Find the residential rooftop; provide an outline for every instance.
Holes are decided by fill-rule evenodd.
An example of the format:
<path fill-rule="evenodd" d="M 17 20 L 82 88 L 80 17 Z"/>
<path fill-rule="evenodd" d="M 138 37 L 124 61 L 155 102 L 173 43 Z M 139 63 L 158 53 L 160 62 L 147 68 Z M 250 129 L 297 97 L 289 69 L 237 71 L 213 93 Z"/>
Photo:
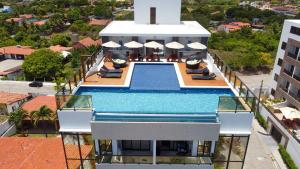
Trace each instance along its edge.
<path fill-rule="evenodd" d="M 182 21 L 181 24 L 177 25 L 153 24 L 138 24 L 133 21 L 113 21 L 105 28 L 100 32 L 100 36 L 144 36 L 156 34 L 154 35 L 159 36 L 164 36 L 169 37 L 167 36 L 176 37 L 187 37 L 187 32 L 190 37 L 194 36 L 195 37 L 210 37 L 210 32 L 208 31 L 196 21 Z"/>
<path fill-rule="evenodd" d="M 0 103 L 5 104 L 11 104 L 20 100 L 22 100 L 28 97 L 28 95 L 22 94 L 12 93 L 4 92 L 0 92 Z"/>
<path fill-rule="evenodd" d="M 29 55 L 35 51 L 34 49 L 33 49 L 29 46 L 22 46 L 16 45 L 18 46 L 8 46 L 0 48 L 0 53 L 3 54 L 9 54 L 24 55 Z"/>
<path fill-rule="evenodd" d="M 54 112 L 56 112 L 57 108 L 55 97 L 56 96 L 38 96 L 32 99 L 33 100 L 28 101 L 22 105 L 22 109 L 27 110 L 25 111 L 30 112 L 34 111 L 39 110 L 39 108 L 43 106 L 47 106 L 49 108 Z"/>
<path fill-rule="evenodd" d="M 16 71 L 20 70 L 24 61 L 23 60 L 19 60 L 7 59 L 8 60 L 1 61 L 0 64 L 0 76 L 1 74 L 5 74 L 7 73 Z"/>

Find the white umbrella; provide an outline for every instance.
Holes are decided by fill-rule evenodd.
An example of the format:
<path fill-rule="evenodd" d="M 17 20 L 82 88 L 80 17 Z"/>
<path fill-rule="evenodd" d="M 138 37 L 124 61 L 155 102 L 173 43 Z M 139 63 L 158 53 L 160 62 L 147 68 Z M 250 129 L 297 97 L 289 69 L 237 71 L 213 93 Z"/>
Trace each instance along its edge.
<path fill-rule="evenodd" d="M 117 48 L 121 47 L 121 45 L 113 41 L 108 41 L 110 42 L 107 42 L 103 44 L 102 45 L 102 46 L 110 48 Z"/>
<path fill-rule="evenodd" d="M 167 48 L 176 49 L 180 49 L 184 48 L 184 45 L 181 44 L 177 42 L 172 42 L 168 43 L 165 45 Z"/>
<path fill-rule="evenodd" d="M 163 45 L 157 42 L 153 41 L 146 43 L 143 45 L 148 48 L 152 48 L 155 49 L 160 48 L 158 49 L 163 49 Z"/>
<path fill-rule="evenodd" d="M 194 42 L 192 43 L 191 43 L 187 45 L 189 48 L 203 50 L 204 50 L 208 48 L 204 45 L 198 42 Z"/>
<path fill-rule="evenodd" d="M 130 41 L 132 42 L 128 42 L 124 44 L 125 47 L 130 48 L 139 48 L 143 47 L 143 44 L 139 43 L 135 41 Z"/>

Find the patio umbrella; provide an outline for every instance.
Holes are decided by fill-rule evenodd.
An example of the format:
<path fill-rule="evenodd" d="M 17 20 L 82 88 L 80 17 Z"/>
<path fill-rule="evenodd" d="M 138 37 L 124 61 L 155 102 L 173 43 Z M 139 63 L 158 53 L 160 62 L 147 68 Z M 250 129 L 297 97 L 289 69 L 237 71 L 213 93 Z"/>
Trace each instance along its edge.
<path fill-rule="evenodd" d="M 282 113 L 285 118 L 288 119 L 292 120 L 295 119 L 300 119 L 300 112 L 297 110 L 293 108 L 288 107 L 284 107 L 279 109 Z"/>
<path fill-rule="evenodd" d="M 145 47 L 149 48 L 158 49 L 156 48 L 163 49 L 163 45 L 157 42 L 153 41 L 149 42 L 148 42 L 144 44 Z"/>
<path fill-rule="evenodd" d="M 191 43 L 187 45 L 189 48 L 203 50 L 204 50 L 208 48 L 204 45 L 198 42 L 194 42 L 192 43 Z"/>
<path fill-rule="evenodd" d="M 110 48 L 117 48 L 121 47 L 121 45 L 113 41 L 108 41 L 110 42 L 107 42 L 103 44 L 102 45 L 102 46 Z"/>
<path fill-rule="evenodd" d="M 184 45 L 180 44 L 182 43 L 174 42 L 169 42 L 171 43 L 167 43 L 165 46 L 168 48 L 175 49 L 180 49 L 184 48 Z"/>
<path fill-rule="evenodd" d="M 124 44 L 125 47 L 130 48 L 134 48 L 134 49 L 143 47 L 143 44 L 139 43 L 135 41 L 130 41 L 132 42 L 128 42 Z"/>

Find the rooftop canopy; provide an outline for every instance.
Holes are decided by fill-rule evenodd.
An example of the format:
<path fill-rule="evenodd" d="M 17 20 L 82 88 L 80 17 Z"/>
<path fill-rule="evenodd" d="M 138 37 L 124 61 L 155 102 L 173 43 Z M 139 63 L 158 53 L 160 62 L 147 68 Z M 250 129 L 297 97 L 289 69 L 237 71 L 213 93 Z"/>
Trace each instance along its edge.
<path fill-rule="evenodd" d="M 100 36 L 155 36 L 176 37 L 210 37 L 210 32 L 208 31 L 197 22 L 195 21 L 182 21 L 181 24 L 177 25 L 163 25 L 155 24 L 151 25 L 147 24 L 137 24 L 133 21 L 113 21 L 106 27 L 100 32 Z"/>

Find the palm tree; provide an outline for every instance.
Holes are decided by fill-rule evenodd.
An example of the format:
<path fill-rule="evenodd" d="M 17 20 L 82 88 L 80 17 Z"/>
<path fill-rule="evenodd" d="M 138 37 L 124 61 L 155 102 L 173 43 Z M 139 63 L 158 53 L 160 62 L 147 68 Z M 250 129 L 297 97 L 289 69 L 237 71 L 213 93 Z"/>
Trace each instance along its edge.
<path fill-rule="evenodd" d="M 45 122 L 45 120 L 54 121 L 55 119 L 55 115 L 52 110 L 45 105 L 41 107 L 40 108 L 40 109 L 36 111 L 32 111 L 31 114 L 31 119 L 33 122 L 34 126 L 37 126 L 38 125 L 40 121 L 44 120 Z M 45 128 L 47 127 L 44 127 L 44 131 L 45 133 Z"/>
<path fill-rule="evenodd" d="M 18 129 L 22 132 L 20 133 L 23 133 L 23 121 L 27 116 L 28 118 L 28 116 L 27 112 L 23 109 L 19 108 L 21 109 L 16 110 L 16 111 L 11 113 L 9 116 L 9 121 L 15 124 L 17 129 Z"/>

